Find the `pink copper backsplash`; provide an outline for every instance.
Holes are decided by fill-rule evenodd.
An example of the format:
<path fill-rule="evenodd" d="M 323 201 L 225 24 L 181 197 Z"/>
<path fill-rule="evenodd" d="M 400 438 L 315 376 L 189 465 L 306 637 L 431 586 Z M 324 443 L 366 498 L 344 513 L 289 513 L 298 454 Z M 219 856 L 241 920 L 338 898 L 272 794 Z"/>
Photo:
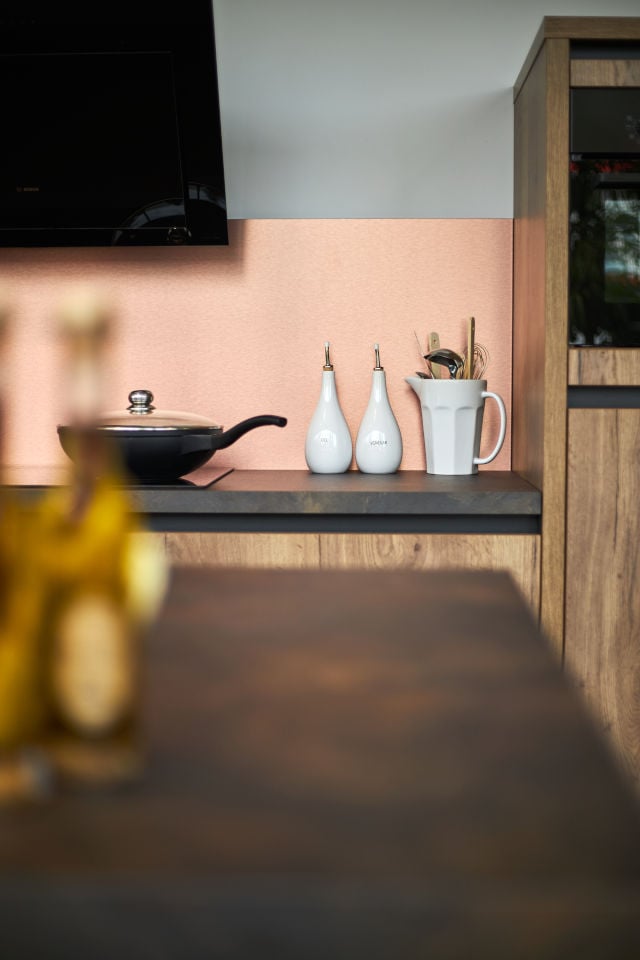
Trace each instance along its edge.
<path fill-rule="evenodd" d="M 489 349 L 488 387 L 504 397 L 510 422 L 511 390 L 511 284 L 512 220 L 231 220 L 228 248 L 54 249 L 1 251 L 0 282 L 7 289 L 14 308 L 9 357 L 6 462 L 11 465 L 54 465 L 65 461 L 57 440 L 56 425 L 65 419 L 62 367 L 53 318 L 59 302 L 77 283 L 90 284 L 112 297 L 117 318 L 105 388 L 105 409 L 125 408 L 129 390 L 140 386 L 154 391 L 156 407 L 201 413 L 226 427 L 254 414 L 273 413 L 288 417 L 286 429 L 258 428 L 215 456 L 215 465 L 249 469 L 305 469 L 304 437 L 319 394 L 324 340 L 330 340 L 339 398 L 354 439 L 369 396 L 374 341 L 379 343 L 390 399 L 404 438 L 402 469 L 425 469 L 419 402 L 403 378 L 420 367 L 414 330 L 424 344 L 429 330 L 438 330 L 443 345 L 463 349 L 467 317 L 475 315 L 477 338 Z M 498 435 L 493 404 L 487 406 L 483 453 Z M 510 431 L 502 451 L 489 469 L 510 468 Z"/>

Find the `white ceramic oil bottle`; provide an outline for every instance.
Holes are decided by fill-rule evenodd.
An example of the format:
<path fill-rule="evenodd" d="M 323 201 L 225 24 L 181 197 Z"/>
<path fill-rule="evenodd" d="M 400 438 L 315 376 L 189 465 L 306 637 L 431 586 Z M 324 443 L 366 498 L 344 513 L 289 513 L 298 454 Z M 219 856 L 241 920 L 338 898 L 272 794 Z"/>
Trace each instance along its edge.
<path fill-rule="evenodd" d="M 356 443 L 356 460 L 359 470 L 364 473 L 383 474 L 396 472 L 402 459 L 402 440 L 400 430 L 389 401 L 386 383 L 386 374 L 380 363 L 379 346 L 376 342 L 374 346 L 375 354 L 375 365 L 373 369 L 370 399 L 358 431 Z"/>
<path fill-rule="evenodd" d="M 308 428 L 305 446 L 305 456 L 308 467 L 313 473 L 341 473 L 347 471 L 352 461 L 353 447 L 350 432 L 338 400 L 334 370 L 329 353 L 329 342 L 325 342 L 325 363 L 323 367 L 320 398 Z"/>

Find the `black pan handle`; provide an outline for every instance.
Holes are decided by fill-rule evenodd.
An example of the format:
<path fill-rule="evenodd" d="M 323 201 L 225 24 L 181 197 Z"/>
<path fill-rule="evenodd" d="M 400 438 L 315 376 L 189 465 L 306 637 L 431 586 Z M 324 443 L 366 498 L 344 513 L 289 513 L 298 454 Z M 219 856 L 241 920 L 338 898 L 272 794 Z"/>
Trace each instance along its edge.
<path fill-rule="evenodd" d="M 287 423 L 287 419 L 283 417 L 272 415 L 261 415 L 246 419 L 225 431 L 211 437 L 211 449 L 213 451 L 227 447 L 233 443 L 247 432 L 261 426 L 272 425 L 280 427 L 284 427 Z"/>

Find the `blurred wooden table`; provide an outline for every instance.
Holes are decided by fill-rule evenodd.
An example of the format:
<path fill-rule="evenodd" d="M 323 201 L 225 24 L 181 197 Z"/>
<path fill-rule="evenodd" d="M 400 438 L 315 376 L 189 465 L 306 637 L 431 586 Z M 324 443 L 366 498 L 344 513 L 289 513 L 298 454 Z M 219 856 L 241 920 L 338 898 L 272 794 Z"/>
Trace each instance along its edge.
<path fill-rule="evenodd" d="M 146 776 L 123 793 L 60 797 L 45 807 L 5 811 L 0 816 L 0 955 L 3 960 L 152 960 L 233 960 L 250 957 L 289 960 L 544 958 L 640 957 L 640 822 L 635 799 L 618 774 L 506 575 L 487 573 L 217 572 L 176 570 L 167 607 L 147 646 Z"/>

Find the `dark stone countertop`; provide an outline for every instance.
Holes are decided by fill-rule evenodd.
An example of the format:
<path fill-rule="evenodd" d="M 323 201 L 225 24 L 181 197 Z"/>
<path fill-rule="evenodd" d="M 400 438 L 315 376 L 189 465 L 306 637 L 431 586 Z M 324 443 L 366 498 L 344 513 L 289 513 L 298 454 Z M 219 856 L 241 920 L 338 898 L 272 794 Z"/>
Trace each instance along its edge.
<path fill-rule="evenodd" d="M 146 517 L 151 528 L 170 530 L 236 530 L 377 531 L 454 532 L 464 529 L 473 532 L 539 532 L 541 493 L 517 473 L 509 471 L 482 471 L 472 476 L 431 476 L 422 471 L 403 471 L 388 475 L 373 475 L 352 471 L 341 474 L 322 475 L 303 470 L 240 470 L 227 472 L 207 466 L 176 483 L 130 486 L 133 509 Z M 64 471 L 24 467 L 5 471 L 6 484 L 18 488 L 25 497 L 37 497 L 48 487 L 65 482 Z"/>

